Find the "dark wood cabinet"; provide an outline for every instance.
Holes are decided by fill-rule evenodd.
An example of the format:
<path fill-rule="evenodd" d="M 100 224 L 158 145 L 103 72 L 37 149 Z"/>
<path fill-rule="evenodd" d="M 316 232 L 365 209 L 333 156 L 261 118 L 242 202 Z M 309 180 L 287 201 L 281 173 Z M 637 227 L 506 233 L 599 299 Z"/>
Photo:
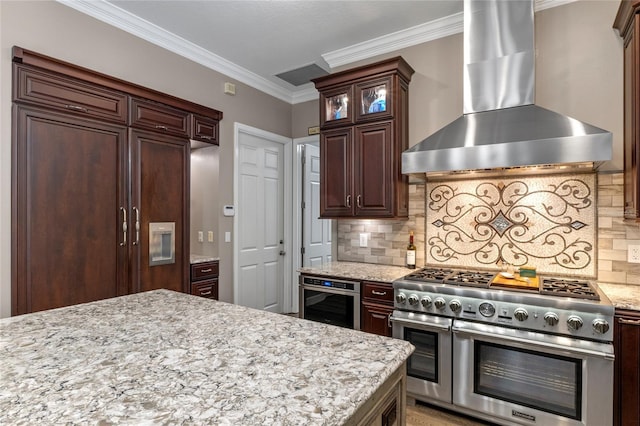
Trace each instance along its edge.
<path fill-rule="evenodd" d="M 320 94 L 320 120 L 321 126 L 320 149 L 321 172 L 320 181 L 320 217 L 327 218 L 349 217 L 370 218 L 408 217 L 408 178 L 401 173 L 401 153 L 408 148 L 408 85 L 414 71 L 400 56 L 388 60 L 319 78 L 313 80 Z"/>
<path fill-rule="evenodd" d="M 624 217 L 628 219 L 640 219 L 640 177 L 638 173 L 638 168 L 640 161 L 640 43 L 638 39 L 640 28 L 640 3 L 635 0 L 622 0 L 614 24 L 614 28 L 618 29 L 620 35 L 624 41 L 624 155 Z"/>
<path fill-rule="evenodd" d="M 102 299 L 126 294 L 133 290 L 128 279 L 128 248 L 123 245 L 122 221 L 118 214 L 120 207 L 127 205 L 127 189 L 121 178 L 126 175 L 127 147 L 127 129 L 123 126 L 97 122 L 73 116 L 29 107 L 14 106 L 14 156 L 12 213 L 14 225 L 12 271 L 12 311 L 14 315 Z"/>
<path fill-rule="evenodd" d="M 218 300 L 218 285 L 219 263 L 218 261 L 212 261 L 210 262 L 204 262 L 191 265 L 191 294 L 213 299 Z"/>
<path fill-rule="evenodd" d="M 393 311 L 393 289 L 391 283 L 369 282 L 362 282 L 361 293 L 362 301 L 361 312 L 361 330 L 380 335 L 392 337 L 392 330 L 389 318 Z"/>
<path fill-rule="evenodd" d="M 614 391 L 614 424 L 624 426 L 640 426 L 640 312 L 623 310 L 616 310 L 614 330 L 615 362 Z"/>
<path fill-rule="evenodd" d="M 190 292 L 189 243 L 189 187 L 190 141 L 192 118 L 196 114 L 216 129 L 221 113 L 78 67 L 18 48 L 14 48 L 13 83 L 12 254 L 12 314 L 16 315 L 160 288 Z M 173 261 L 150 263 L 150 223 L 172 223 L 175 231 L 172 238 Z"/>

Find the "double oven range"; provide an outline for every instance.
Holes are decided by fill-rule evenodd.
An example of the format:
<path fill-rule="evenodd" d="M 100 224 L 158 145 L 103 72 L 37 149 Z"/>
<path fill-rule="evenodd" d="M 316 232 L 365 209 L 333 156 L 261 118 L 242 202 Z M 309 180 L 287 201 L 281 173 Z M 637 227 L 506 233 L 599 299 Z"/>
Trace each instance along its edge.
<path fill-rule="evenodd" d="M 433 268 L 427 267 L 393 282 L 395 302 L 392 316 L 393 336 L 410 342 L 417 348 L 408 361 L 407 372 L 408 376 L 407 391 L 409 397 L 504 425 L 611 425 L 613 409 L 613 305 L 594 283 L 584 280 L 539 277 L 539 287 L 534 289 L 506 289 L 493 286 L 496 276 L 491 272 Z"/>

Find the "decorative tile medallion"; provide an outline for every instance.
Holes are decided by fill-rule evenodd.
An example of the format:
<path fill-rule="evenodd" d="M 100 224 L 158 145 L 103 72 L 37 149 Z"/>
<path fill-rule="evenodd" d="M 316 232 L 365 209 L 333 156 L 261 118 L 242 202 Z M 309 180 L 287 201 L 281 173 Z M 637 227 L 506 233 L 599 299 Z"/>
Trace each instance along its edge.
<path fill-rule="evenodd" d="M 549 175 L 537 177 L 518 177 L 498 179 L 428 182 L 426 189 L 426 263 L 470 268 L 474 267 L 497 268 L 504 262 L 518 266 L 526 264 L 536 266 L 540 273 L 596 277 L 595 245 L 597 228 L 596 215 L 596 173 L 565 175 Z"/>

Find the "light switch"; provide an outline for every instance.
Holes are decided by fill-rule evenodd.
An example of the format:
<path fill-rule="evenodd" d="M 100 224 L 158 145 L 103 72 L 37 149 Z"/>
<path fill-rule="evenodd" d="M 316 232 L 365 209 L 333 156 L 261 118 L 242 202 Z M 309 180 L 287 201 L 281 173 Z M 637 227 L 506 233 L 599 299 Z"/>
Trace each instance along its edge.
<path fill-rule="evenodd" d="M 213 231 L 208 231 L 207 238 L 208 242 L 213 242 Z"/>
<path fill-rule="evenodd" d="M 227 231 L 225 233 L 225 242 L 231 242 L 231 232 Z"/>
<path fill-rule="evenodd" d="M 203 231 L 198 231 L 198 242 L 203 242 Z"/>

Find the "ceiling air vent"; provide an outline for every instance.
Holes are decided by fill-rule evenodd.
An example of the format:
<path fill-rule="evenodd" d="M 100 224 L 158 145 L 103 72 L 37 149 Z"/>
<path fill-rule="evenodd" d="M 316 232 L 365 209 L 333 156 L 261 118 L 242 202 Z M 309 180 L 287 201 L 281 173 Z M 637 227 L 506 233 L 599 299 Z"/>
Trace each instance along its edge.
<path fill-rule="evenodd" d="M 309 83 L 312 79 L 330 74 L 327 71 L 315 64 L 311 64 L 306 66 L 278 74 L 275 76 L 295 86 L 300 86 Z"/>

